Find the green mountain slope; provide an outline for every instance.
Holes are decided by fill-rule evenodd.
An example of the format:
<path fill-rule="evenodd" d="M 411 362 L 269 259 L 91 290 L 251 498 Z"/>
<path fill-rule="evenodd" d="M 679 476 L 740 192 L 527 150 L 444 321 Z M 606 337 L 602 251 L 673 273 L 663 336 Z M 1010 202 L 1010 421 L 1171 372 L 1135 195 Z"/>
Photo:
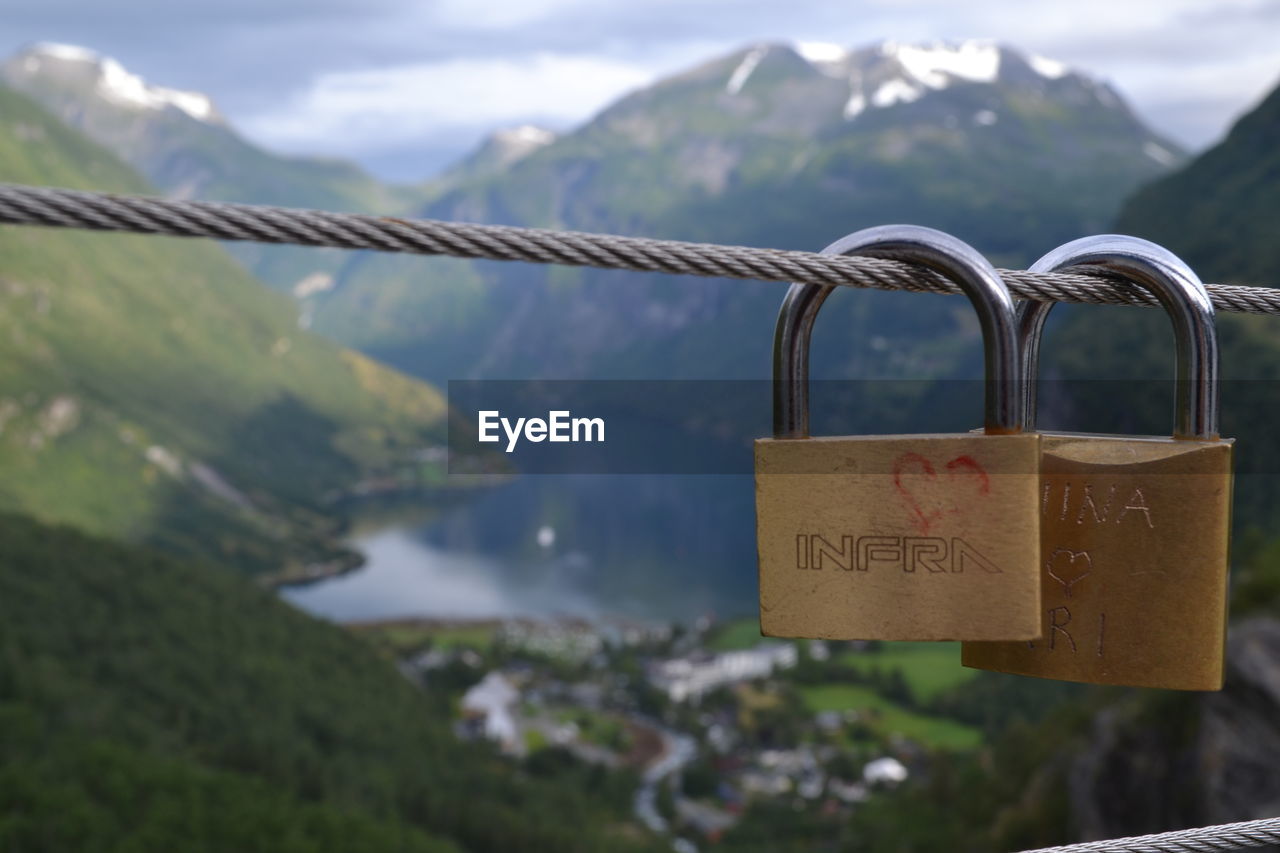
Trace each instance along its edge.
<path fill-rule="evenodd" d="M 704 64 L 623 98 L 580 128 L 524 156 L 506 170 L 455 186 L 420 211 L 430 217 L 605 231 L 812 250 L 857 228 L 897 221 L 932 225 L 964 237 L 1000 263 L 1022 264 L 1062 241 L 1106 228 L 1127 191 L 1181 160 L 1177 148 L 1150 131 L 1107 84 L 1006 47 L 974 42 L 957 45 L 880 44 L 820 60 L 782 44 L 759 45 Z M 352 261 L 332 291 L 314 296 L 316 328 L 423 376 L 741 377 L 767 375 L 770 333 L 780 294 L 777 286 L 697 282 L 612 273 L 367 256 Z M 828 375 L 939 375 L 976 359 L 975 329 L 955 300 L 859 294 L 833 299 L 823 316 L 842 336 L 820 335 L 814 358 Z"/>
<path fill-rule="evenodd" d="M 1164 245 L 1188 262 L 1205 281 L 1270 286 L 1280 285 L 1280 251 L 1274 236 L 1280 221 L 1280 95 L 1279 88 L 1238 121 L 1221 143 L 1205 152 L 1181 170 L 1140 189 L 1123 207 L 1112 230 L 1144 237 Z M 1107 382 L 1072 384 L 1073 399 L 1050 409 L 1044 427 L 1163 435 L 1171 429 L 1173 338 L 1167 317 L 1160 311 L 1071 305 L 1057 308 L 1044 344 L 1044 374 L 1050 378 L 1123 379 L 1123 386 Z M 1237 529 L 1257 524 L 1269 539 L 1280 516 L 1280 444 L 1272 427 L 1280 399 L 1274 379 L 1280 376 L 1280 350 L 1275 317 L 1221 313 L 1217 317 L 1224 380 L 1222 387 L 1222 434 L 1236 438 L 1237 472 L 1235 515 Z"/>
<path fill-rule="evenodd" d="M 195 552 L 261 571 L 331 557 L 327 516 L 321 513 L 327 497 L 368 477 L 389 475 L 411 464 L 413 452 L 442 439 L 444 402 L 435 391 L 298 329 L 294 305 L 253 282 L 217 245 L 193 241 L 8 227 L 0 233 L 0 466 L 7 474 L 0 488 L 0 505 L 98 532 Z M 148 188 L 128 167 L 18 94 L 0 88 L 0 180 L 128 192 L 148 192 Z"/>
<path fill-rule="evenodd" d="M 0 63 L 0 81 L 38 101 L 55 115 L 120 156 L 162 192 L 173 196 L 362 212 L 394 213 L 423 197 L 417 190 L 386 186 L 355 165 L 341 160 L 278 155 L 248 142 L 223 120 L 206 96 L 151 86 L 113 60 L 78 47 L 37 43 Z M 235 243 L 227 248 L 259 278 L 285 291 L 310 277 L 311 287 L 327 279 L 345 259 L 342 253 Z"/>
<path fill-rule="evenodd" d="M 1209 280 L 1221 280 L 1238 284 L 1280 286 L 1280 242 L 1274 238 L 1280 219 L 1280 87 L 1233 126 L 1225 138 L 1184 168 L 1143 188 L 1129 199 L 1117 219 L 1116 228 L 1122 232 L 1137 234 L 1164 244 L 1178 252 Z"/>
<path fill-rule="evenodd" d="M 644 842 L 638 829 L 625 824 L 633 779 L 614 777 L 530 776 L 482 745 L 459 742 L 451 730 L 448 693 L 418 690 L 370 647 L 333 626 L 310 619 L 239 577 L 9 515 L 0 515 L 0 848 L 8 850 L 249 850 L 546 851 L 636 849 Z"/>

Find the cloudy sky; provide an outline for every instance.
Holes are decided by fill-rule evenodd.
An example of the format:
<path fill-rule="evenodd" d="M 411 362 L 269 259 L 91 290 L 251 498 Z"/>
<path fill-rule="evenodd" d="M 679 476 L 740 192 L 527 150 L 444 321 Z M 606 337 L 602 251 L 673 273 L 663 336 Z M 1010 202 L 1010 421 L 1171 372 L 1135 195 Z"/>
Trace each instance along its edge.
<path fill-rule="evenodd" d="M 277 150 L 351 157 L 386 177 L 421 179 L 471 146 L 489 129 L 532 121 L 563 129 L 581 121 L 615 97 L 672 71 L 756 41 L 826 41 L 854 47 L 885 38 L 904 40 L 991 38 L 1068 63 L 1112 81 L 1155 127 L 1190 147 L 1201 147 L 1221 135 L 1228 122 L 1280 80 L 1280 0 L 1076 0 L 1056 3 L 935 0 L 784 0 L 255 0 L 0 0 L 4 23 L 0 51 L 11 52 L 34 40 L 82 44 L 110 55 L 154 83 L 209 92 L 229 119 L 253 138 Z"/>

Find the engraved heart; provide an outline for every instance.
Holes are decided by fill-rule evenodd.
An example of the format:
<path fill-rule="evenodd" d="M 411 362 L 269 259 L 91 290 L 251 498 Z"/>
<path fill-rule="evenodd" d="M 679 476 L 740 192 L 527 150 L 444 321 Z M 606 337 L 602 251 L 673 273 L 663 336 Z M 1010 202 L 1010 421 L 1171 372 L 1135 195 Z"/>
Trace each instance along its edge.
<path fill-rule="evenodd" d="M 922 534 L 927 534 L 932 526 L 943 517 L 959 514 L 965 508 L 965 501 L 972 497 L 988 495 L 990 491 L 989 477 L 983 468 L 972 456 L 962 454 L 946 462 L 941 475 L 928 458 L 918 453 L 908 452 L 895 459 L 893 471 L 895 488 L 906 503 L 915 525 Z"/>
<path fill-rule="evenodd" d="M 1086 551 L 1076 551 L 1058 546 L 1051 552 L 1045 564 L 1046 573 L 1062 586 L 1066 598 L 1071 598 L 1074 586 L 1092 573 L 1092 562 L 1090 554 Z"/>

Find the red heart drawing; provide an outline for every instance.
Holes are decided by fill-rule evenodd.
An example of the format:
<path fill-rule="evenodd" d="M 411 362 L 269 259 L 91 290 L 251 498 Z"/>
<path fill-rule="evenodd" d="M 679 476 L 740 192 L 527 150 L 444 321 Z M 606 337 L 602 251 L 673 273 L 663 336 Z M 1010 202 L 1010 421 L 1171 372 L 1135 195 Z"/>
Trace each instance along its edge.
<path fill-rule="evenodd" d="M 967 453 L 946 461 L 941 476 L 931 461 L 920 453 L 908 452 L 898 457 L 894 463 L 894 485 L 913 516 L 913 521 L 921 534 L 927 534 L 934 523 L 945 516 L 960 514 L 963 508 L 963 500 L 970 496 L 986 496 L 990 491 L 989 477 L 981 465 Z"/>

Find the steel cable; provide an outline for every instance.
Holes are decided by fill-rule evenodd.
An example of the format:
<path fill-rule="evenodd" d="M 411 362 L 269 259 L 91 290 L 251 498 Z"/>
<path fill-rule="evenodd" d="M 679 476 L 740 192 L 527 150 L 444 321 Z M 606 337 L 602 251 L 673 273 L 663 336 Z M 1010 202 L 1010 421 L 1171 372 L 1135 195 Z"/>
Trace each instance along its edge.
<path fill-rule="evenodd" d="M 890 259 L 830 256 L 817 253 L 651 239 L 570 231 L 372 216 L 258 205 L 190 201 L 0 183 L 0 224 L 31 225 L 380 251 L 766 281 L 796 282 L 918 292 L 957 293 L 956 285 L 932 270 Z M 1019 298 L 1040 301 L 1156 306 L 1156 299 L 1141 287 L 1097 275 L 1069 273 L 1039 274 L 1016 270 L 1000 270 L 1009 288 Z M 1209 284 L 1208 290 L 1218 311 L 1280 315 L 1280 291 L 1269 288 Z"/>
<path fill-rule="evenodd" d="M 1213 853 L 1280 846 L 1280 818 L 1264 819 L 1148 835 L 1097 841 L 1038 849 L 1024 853 Z"/>

